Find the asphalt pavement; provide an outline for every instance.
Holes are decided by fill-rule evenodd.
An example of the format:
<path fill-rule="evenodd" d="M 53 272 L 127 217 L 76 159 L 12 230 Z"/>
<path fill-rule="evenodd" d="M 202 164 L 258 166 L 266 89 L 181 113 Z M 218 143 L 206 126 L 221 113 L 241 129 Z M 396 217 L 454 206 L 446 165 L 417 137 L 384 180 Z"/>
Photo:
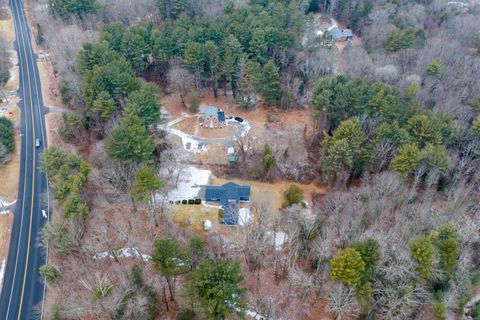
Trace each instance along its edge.
<path fill-rule="evenodd" d="M 45 281 L 39 275 L 39 267 L 45 264 L 46 250 L 39 245 L 41 229 L 46 220 L 42 215 L 42 210 L 48 210 L 47 176 L 40 170 L 40 161 L 41 153 L 46 147 L 46 136 L 39 74 L 35 55 L 33 51 L 23 2 L 19 0 L 10 0 L 9 4 L 13 15 L 16 35 L 16 48 L 18 56 L 20 75 L 20 87 L 19 91 L 21 114 L 21 156 L 19 188 L 8 256 L 0 299 L 0 319 L 43 319 L 43 311 L 45 291 Z M 35 148 L 35 139 L 40 139 L 40 147 Z"/>

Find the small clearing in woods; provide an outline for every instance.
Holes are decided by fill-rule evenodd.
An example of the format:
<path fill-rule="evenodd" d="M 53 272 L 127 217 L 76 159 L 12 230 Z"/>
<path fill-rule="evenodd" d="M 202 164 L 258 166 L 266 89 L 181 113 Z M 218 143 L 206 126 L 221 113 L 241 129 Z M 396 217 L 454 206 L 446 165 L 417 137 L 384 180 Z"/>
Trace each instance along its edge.
<path fill-rule="evenodd" d="M 275 108 L 271 108 L 259 107 L 254 110 L 246 111 L 240 110 L 230 96 L 226 97 L 220 95 L 216 100 L 210 93 L 206 93 L 200 100 L 200 105 L 211 105 L 216 106 L 224 111 L 227 116 L 238 116 L 247 120 L 250 124 L 252 128 L 251 134 L 255 136 L 262 135 L 264 129 L 268 126 L 273 126 L 281 128 L 286 128 L 290 126 L 294 126 L 301 129 L 307 128 L 307 134 L 313 133 L 314 127 L 314 122 L 310 109 L 298 109 L 286 111 Z M 162 104 L 165 111 L 174 119 L 181 117 L 183 113 L 190 113 L 188 109 L 182 105 L 179 95 L 167 95 L 162 98 Z M 182 125 L 188 134 L 194 134 L 195 118 L 192 117 Z M 201 128 L 205 131 L 216 131 L 214 130 Z"/>

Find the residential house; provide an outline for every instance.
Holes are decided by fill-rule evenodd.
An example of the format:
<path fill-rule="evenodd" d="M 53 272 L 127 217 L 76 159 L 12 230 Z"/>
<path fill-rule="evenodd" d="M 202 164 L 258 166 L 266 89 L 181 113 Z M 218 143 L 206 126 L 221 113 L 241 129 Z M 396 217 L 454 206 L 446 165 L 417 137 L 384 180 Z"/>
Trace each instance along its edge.
<path fill-rule="evenodd" d="M 354 38 L 353 32 L 349 29 L 340 29 L 336 27 L 335 27 L 326 31 L 327 35 L 331 37 L 334 42 L 344 41 L 353 40 Z"/>
<path fill-rule="evenodd" d="M 205 186 L 205 195 L 204 197 L 206 202 L 212 202 L 219 203 L 223 212 L 223 223 L 226 225 L 237 225 L 239 216 L 240 204 L 242 202 L 250 202 L 250 193 L 251 191 L 250 186 L 244 186 L 231 182 L 230 182 L 220 186 Z"/>
<path fill-rule="evenodd" d="M 220 109 L 214 106 L 209 105 L 202 108 L 202 119 L 201 124 L 206 128 L 222 128 L 225 123 L 225 112 Z"/>

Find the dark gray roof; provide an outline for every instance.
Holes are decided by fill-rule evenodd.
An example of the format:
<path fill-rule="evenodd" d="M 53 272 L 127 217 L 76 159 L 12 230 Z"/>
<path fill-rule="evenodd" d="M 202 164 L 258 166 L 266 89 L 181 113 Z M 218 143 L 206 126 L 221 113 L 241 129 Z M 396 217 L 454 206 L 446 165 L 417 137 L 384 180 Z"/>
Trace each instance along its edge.
<path fill-rule="evenodd" d="M 218 114 L 220 110 L 221 111 L 219 108 L 212 106 L 209 105 L 209 106 L 204 107 L 203 112 L 204 110 L 204 117 L 207 118 L 218 118 Z"/>
<path fill-rule="evenodd" d="M 222 186 L 206 186 L 205 191 L 205 199 L 222 199 L 225 197 L 232 199 L 249 198 L 250 194 L 250 186 L 243 186 L 232 182 L 228 182 Z"/>
<path fill-rule="evenodd" d="M 349 29 L 342 29 L 334 28 L 327 31 L 327 32 L 334 40 L 344 37 L 353 37 L 353 34 L 351 30 Z"/>

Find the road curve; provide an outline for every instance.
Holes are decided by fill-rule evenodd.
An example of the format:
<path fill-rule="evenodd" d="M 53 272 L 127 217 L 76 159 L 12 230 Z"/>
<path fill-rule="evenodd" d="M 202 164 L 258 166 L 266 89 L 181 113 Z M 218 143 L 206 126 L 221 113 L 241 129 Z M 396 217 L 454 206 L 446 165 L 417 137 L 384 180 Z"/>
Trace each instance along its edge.
<path fill-rule="evenodd" d="M 21 122 L 21 157 L 19 187 L 17 202 L 12 230 L 7 263 L 5 271 L 0 299 L 0 318 L 8 320 L 33 319 L 43 319 L 43 304 L 45 293 L 45 281 L 39 276 L 38 268 L 45 263 L 46 251 L 39 247 L 40 231 L 45 221 L 41 212 L 42 208 L 48 212 L 48 200 L 47 177 L 40 169 L 40 156 L 46 145 L 46 135 L 39 75 L 33 50 L 23 2 L 19 0 L 9 0 L 15 27 L 16 37 L 16 48 L 18 56 L 20 74 Z M 40 148 L 35 148 L 35 139 L 39 139 L 41 144 Z"/>

